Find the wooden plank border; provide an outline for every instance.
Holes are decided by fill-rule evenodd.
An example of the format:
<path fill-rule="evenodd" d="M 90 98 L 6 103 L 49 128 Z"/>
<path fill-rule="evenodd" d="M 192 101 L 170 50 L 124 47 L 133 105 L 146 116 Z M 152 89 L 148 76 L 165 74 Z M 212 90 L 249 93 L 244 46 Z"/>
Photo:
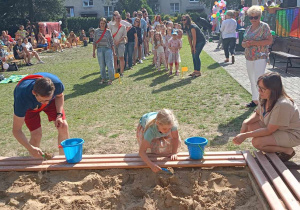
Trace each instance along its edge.
<path fill-rule="evenodd" d="M 253 157 L 250 153 L 249 151 L 243 151 L 243 154 L 247 163 L 249 167 L 259 186 L 267 200 L 271 208 L 271 209 L 282 210 L 280 209 L 284 210 L 285 208 L 279 199 L 272 187 L 263 173 L 260 169 L 258 165 Z"/>
<path fill-rule="evenodd" d="M 299 210 L 300 208 L 300 206 L 298 202 L 287 187 L 281 178 L 277 173 L 273 167 L 261 151 L 260 152 L 254 151 L 254 153 L 258 160 L 260 164 L 263 168 L 266 173 L 272 182 L 275 188 L 280 196 L 283 200 L 288 209 L 295 210 Z"/>
<path fill-rule="evenodd" d="M 291 172 L 285 165 L 278 157 L 275 153 L 266 153 L 266 154 L 273 163 L 276 168 L 282 176 L 286 182 L 292 190 L 297 198 L 300 200 L 300 185 L 298 181 Z"/>

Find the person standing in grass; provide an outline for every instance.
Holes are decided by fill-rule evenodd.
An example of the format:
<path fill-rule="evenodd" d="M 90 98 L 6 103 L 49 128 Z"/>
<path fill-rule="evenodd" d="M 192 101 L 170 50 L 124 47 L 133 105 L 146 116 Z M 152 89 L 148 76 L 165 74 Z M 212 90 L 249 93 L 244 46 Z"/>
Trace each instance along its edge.
<path fill-rule="evenodd" d="M 94 34 L 93 51 L 93 56 L 95 59 L 96 55 L 96 48 L 97 50 L 97 55 L 98 61 L 100 68 L 101 79 L 100 84 L 102 84 L 107 80 L 106 67 L 107 65 L 108 70 L 108 74 L 109 78 L 108 85 L 111 85 L 114 78 L 114 53 L 115 55 L 114 47 L 114 43 L 111 31 L 109 30 L 107 24 L 107 20 L 104 18 L 100 18 L 99 28 L 96 29 Z"/>
<path fill-rule="evenodd" d="M 245 49 L 246 64 L 248 75 L 251 85 L 252 101 L 245 106 L 248 107 L 253 107 L 257 106 L 258 102 L 259 96 L 258 90 L 256 86 L 258 78 L 265 73 L 266 66 L 268 61 L 269 51 L 268 47 L 272 44 L 273 41 L 269 25 L 261 21 L 260 21 L 262 14 L 262 10 L 260 6 L 252 6 L 247 10 L 247 14 L 249 17 L 251 25 L 246 28 L 242 45 Z"/>
<path fill-rule="evenodd" d="M 252 138 L 252 145 L 259 150 L 266 152 L 276 152 L 279 157 L 283 162 L 291 159 L 295 154 L 293 147 L 300 145 L 300 117 L 299 110 L 293 99 L 287 95 L 283 87 L 281 78 L 278 73 L 267 73 L 262 75 L 258 79 L 257 85 L 259 92 L 259 103 L 255 112 L 247 119 L 243 122 L 240 133 L 233 139 L 233 143 L 239 145 L 247 138 Z"/>
<path fill-rule="evenodd" d="M 189 44 L 191 48 L 192 58 L 193 56 L 194 72 L 188 76 L 192 76 L 193 78 L 201 76 L 201 71 L 200 73 L 201 68 L 201 65 L 200 54 L 206 42 L 205 37 L 203 33 L 197 25 L 192 22 L 191 17 L 187 14 L 182 16 L 182 21 L 183 25 L 187 32 L 188 36 Z"/>
<path fill-rule="evenodd" d="M 176 119 L 172 111 L 168 109 L 163 109 L 157 112 L 152 112 L 144 114 L 140 119 L 137 129 L 137 133 L 136 134 L 139 146 L 139 154 L 143 161 L 150 167 L 153 172 L 158 172 L 162 170 L 158 165 L 152 162 L 149 158 L 147 154 L 147 149 L 150 149 L 152 153 L 165 156 L 170 156 L 172 160 L 177 160 L 177 153 L 180 146 L 181 142 L 178 132 L 178 124 Z"/>
<path fill-rule="evenodd" d="M 47 115 L 49 121 L 54 121 L 54 124 L 58 131 L 58 145 L 64 140 L 69 138 L 69 132 L 65 112 L 63 107 L 64 105 L 64 85 L 58 77 L 52 74 L 43 72 L 27 76 L 20 81 L 15 88 L 14 93 L 14 105 L 13 128 L 13 135 L 29 152 L 33 157 L 42 158 L 43 153 L 41 149 L 39 148 L 42 136 L 40 113 L 43 110 Z M 24 121 L 30 132 L 30 139 L 29 141 L 21 129 L 24 123 Z M 59 149 L 59 154 L 63 155 L 64 153 L 62 148 Z"/>

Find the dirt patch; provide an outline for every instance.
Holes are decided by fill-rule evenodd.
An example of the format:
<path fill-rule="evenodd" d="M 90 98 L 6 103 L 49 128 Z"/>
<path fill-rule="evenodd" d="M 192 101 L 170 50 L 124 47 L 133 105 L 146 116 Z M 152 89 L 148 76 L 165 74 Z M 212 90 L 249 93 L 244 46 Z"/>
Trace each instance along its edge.
<path fill-rule="evenodd" d="M 220 170 L 191 169 L 185 168 L 183 169 L 175 169 L 174 175 L 163 172 L 156 174 L 152 173 L 149 169 L 127 170 L 116 169 L 112 170 L 84 170 L 41 172 L 37 173 L 33 172 L 21 173 L 22 172 L 0 173 L 0 208 L 3 209 L 107 209 L 263 209 L 251 186 L 246 170 L 228 168 Z"/>

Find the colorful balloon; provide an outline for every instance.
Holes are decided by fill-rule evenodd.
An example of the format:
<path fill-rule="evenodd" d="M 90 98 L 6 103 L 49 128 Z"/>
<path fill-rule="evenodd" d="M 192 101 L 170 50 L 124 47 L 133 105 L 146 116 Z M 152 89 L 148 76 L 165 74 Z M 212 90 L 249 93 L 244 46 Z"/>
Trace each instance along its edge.
<path fill-rule="evenodd" d="M 212 17 L 215 18 L 216 18 L 216 14 L 213 14 Z"/>

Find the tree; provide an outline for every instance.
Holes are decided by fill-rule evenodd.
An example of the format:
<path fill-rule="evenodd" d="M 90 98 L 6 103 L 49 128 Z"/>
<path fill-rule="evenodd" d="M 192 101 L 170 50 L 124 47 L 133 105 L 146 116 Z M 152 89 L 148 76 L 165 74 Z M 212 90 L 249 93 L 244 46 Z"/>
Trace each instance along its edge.
<path fill-rule="evenodd" d="M 153 13 L 152 9 L 151 9 L 147 3 L 147 0 L 119 0 L 116 4 L 116 5 L 115 9 L 119 11 L 121 13 L 124 9 L 127 12 L 133 13 L 133 11 L 137 11 L 141 9 L 142 8 L 146 8 L 149 15 L 152 15 Z"/>
<path fill-rule="evenodd" d="M 65 11 L 64 4 L 64 0 L 0 0 L 0 20 L 2 20 L 3 24 L 0 24 L 0 30 L 9 30 L 10 33 L 14 33 L 17 29 L 19 25 L 26 25 L 26 20 L 30 20 L 31 22 L 42 21 L 56 21 L 63 17 Z"/>

